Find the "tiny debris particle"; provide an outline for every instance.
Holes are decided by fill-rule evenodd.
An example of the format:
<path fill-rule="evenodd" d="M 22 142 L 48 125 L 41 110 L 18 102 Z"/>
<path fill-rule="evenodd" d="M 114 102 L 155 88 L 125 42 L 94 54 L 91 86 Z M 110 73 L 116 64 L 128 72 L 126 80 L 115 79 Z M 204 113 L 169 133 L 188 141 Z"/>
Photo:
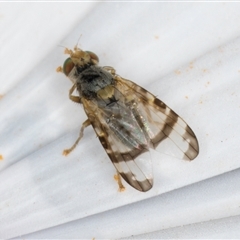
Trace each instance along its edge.
<path fill-rule="evenodd" d="M 180 70 L 176 70 L 175 73 L 175 74 L 180 75 L 181 73 L 181 71 Z"/>

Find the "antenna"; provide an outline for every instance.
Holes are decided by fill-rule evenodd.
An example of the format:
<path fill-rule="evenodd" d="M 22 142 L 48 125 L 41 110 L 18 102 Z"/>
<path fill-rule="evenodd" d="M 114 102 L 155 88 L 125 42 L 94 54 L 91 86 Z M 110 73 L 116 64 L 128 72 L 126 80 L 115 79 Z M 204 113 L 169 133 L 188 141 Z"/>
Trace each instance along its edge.
<path fill-rule="evenodd" d="M 78 46 L 80 39 L 82 36 L 82 35 L 81 33 L 78 39 L 77 44 L 76 43 L 75 48 L 78 48 Z"/>

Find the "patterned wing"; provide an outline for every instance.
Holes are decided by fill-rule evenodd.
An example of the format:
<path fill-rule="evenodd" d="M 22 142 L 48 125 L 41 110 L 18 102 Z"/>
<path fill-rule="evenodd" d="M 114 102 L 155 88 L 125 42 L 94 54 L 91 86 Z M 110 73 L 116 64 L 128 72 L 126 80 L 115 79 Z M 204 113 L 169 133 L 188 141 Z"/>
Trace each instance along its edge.
<path fill-rule="evenodd" d="M 83 98 L 83 103 L 85 111 L 101 143 L 117 170 L 125 181 L 137 190 L 145 192 L 152 188 L 153 183 L 151 158 L 148 149 L 148 143 L 143 131 L 138 124 L 130 110 L 125 107 L 120 101 L 113 106 L 100 107 L 98 103 L 93 101 L 88 101 Z M 112 112 L 114 112 L 116 117 L 112 118 Z"/>
<path fill-rule="evenodd" d="M 141 124 L 146 133 L 150 137 L 150 142 L 149 146 L 157 150 L 157 151 L 169 154 L 181 159 L 189 160 L 193 160 L 197 156 L 199 152 L 199 148 L 197 139 L 194 133 L 191 129 L 182 118 L 181 118 L 163 102 L 154 96 L 145 89 L 130 81 L 122 78 L 116 75 L 117 86 L 120 90 L 126 96 L 130 96 L 128 101 L 137 103 L 134 111 L 136 116 L 137 121 Z"/>

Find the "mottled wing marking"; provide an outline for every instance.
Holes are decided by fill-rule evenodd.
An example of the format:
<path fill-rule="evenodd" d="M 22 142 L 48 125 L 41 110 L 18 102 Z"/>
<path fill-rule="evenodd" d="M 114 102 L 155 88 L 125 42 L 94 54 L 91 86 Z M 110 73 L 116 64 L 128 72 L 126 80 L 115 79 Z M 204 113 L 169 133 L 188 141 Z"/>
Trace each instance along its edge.
<path fill-rule="evenodd" d="M 148 134 L 151 140 L 149 146 L 161 152 L 173 155 L 178 158 L 189 160 L 193 160 L 198 155 L 199 149 L 197 138 L 191 129 L 182 118 L 181 118 L 163 102 L 154 96 L 145 89 L 130 81 L 117 76 L 116 78 L 117 82 L 117 87 L 127 96 L 131 96 L 129 101 L 133 101 L 137 102 L 138 110 L 137 110 L 142 117 L 142 119 L 145 119 L 146 123 L 144 127 Z M 141 122 L 143 120 L 137 120 Z"/>
<path fill-rule="evenodd" d="M 82 99 L 85 111 L 99 139 L 117 170 L 126 182 L 127 182 L 133 187 L 140 191 L 147 191 L 153 186 L 152 167 L 149 151 L 149 147 L 164 153 L 170 154 L 182 159 L 193 160 L 198 154 L 198 143 L 195 135 L 188 125 L 173 111 L 162 102 L 143 88 L 128 80 L 115 76 L 115 91 L 114 95 L 117 100 L 116 105 L 124 111 L 116 112 L 116 108 L 99 105 L 99 102 L 90 101 Z M 116 113 L 120 120 L 116 118 L 111 119 L 112 112 Z"/>
<path fill-rule="evenodd" d="M 90 101 L 83 99 L 84 108 L 93 127 L 101 143 L 114 165 L 117 170 L 126 182 L 138 190 L 143 192 L 147 191 L 152 188 L 153 182 L 152 171 L 152 167 L 150 155 L 147 148 L 141 145 L 139 148 L 131 148 L 119 140 L 114 133 L 110 128 L 108 123 L 104 120 L 103 115 L 104 114 L 103 110 L 96 107 L 94 103 Z"/>

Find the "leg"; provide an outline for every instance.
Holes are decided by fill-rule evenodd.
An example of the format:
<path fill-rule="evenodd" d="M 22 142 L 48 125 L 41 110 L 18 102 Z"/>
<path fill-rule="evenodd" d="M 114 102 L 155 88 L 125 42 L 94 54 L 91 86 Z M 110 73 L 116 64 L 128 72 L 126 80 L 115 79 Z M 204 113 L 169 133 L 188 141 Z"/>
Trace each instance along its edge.
<path fill-rule="evenodd" d="M 88 118 L 82 125 L 81 129 L 80 130 L 79 136 L 78 138 L 71 148 L 67 149 L 66 148 L 63 152 L 63 155 L 66 156 L 72 151 L 73 151 L 83 136 L 84 129 L 90 125 L 91 124 Z"/>
<path fill-rule="evenodd" d="M 74 84 L 69 91 L 69 99 L 73 101 L 74 102 L 81 103 L 81 97 L 72 95 L 73 91 L 76 89 L 76 85 Z"/>
<path fill-rule="evenodd" d="M 75 101 L 73 102 L 81 103 L 81 98 L 78 96 L 76 96 L 72 95 L 73 92 L 76 88 L 76 84 L 74 84 L 69 91 L 69 96 L 70 100 Z M 63 73 L 63 69 L 60 65 L 59 67 L 57 67 L 56 71 L 59 72 Z"/>
<path fill-rule="evenodd" d="M 125 188 L 122 183 L 120 174 L 119 173 L 118 171 L 116 175 L 114 175 L 114 179 L 118 182 L 119 190 L 118 188 L 119 192 L 123 192 L 125 189 Z"/>

